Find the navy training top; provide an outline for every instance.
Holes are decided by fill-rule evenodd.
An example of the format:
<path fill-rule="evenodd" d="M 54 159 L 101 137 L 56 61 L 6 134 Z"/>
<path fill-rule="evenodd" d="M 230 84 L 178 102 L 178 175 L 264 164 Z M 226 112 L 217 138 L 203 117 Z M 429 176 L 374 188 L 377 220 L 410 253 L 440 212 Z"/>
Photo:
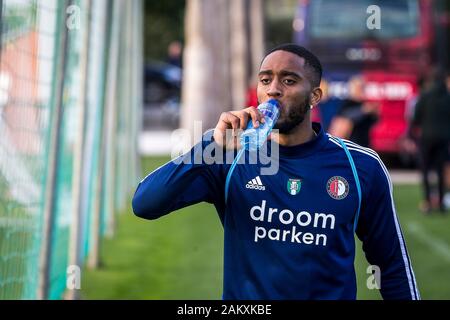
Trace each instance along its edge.
<path fill-rule="evenodd" d="M 359 200 L 355 180 L 349 160 L 337 138 L 325 133 L 318 123 L 312 123 L 317 137 L 304 144 L 288 147 L 268 141 L 260 154 L 245 152 L 230 177 L 228 198 L 225 203 L 225 182 L 236 152 L 231 151 L 225 152 L 214 143 L 212 131 L 205 133 L 202 140 L 187 153 L 158 168 L 141 181 L 135 193 L 132 203 L 134 212 L 137 216 L 147 219 L 155 219 L 181 208 L 204 201 L 214 204 L 224 229 L 224 268 L 223 299 L 356 299 L 356 279 L 354 267 L 355 243 L 353 229 Z M 395 209 L 392 192 L 392 185 L 387 169 L 374 151 L 360 146 L 347 140 L 343 140 L 351 154 L 358 174 L 362 193 L 360 214 L 357 223 L 356 234 L 361 241 L 368 262 L 380 271 L 381 281 L 378 285 L 384 299 L 420 299 L 415 278 Z"/>

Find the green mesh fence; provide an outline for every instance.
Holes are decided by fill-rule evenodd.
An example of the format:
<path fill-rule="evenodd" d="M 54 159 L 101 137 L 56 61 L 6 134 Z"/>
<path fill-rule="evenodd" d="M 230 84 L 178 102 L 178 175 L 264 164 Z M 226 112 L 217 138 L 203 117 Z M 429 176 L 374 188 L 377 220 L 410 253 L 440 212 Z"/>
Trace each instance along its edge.
<path fill-rule="evenodd" d="M 2 0 L 1 5 L 0 101 L 0 299 L 62 299 L 68 291 L 68 266 L 89 263 L 94 267 L 98 262 L 101 236 L 114 234 L 116 215 L 126 205 L 137 180 L 137 137 L 141 100 L 142 45 L 141 32 L 141 2 L 120 0 Z"/>

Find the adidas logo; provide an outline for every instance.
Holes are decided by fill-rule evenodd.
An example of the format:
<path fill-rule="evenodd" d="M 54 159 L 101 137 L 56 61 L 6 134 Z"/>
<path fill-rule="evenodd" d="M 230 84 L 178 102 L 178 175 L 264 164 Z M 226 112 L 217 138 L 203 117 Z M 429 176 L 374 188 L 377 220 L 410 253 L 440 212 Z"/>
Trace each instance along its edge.
<path fill-rule="evenodd" d="M 246 184 L 246 188 L 248 189 L 252 189 L 264 191 L 265 190 L 265 186 L 263 185 L 259 176 L 257 176 L 257 177 L 253 179 Z"/>

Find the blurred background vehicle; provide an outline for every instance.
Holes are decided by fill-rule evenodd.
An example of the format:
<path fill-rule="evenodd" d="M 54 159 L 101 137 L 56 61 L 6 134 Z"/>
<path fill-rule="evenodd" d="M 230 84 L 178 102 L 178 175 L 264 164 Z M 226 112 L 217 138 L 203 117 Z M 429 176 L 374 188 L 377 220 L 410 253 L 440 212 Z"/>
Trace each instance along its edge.
<path fill-rule="evenodd" d="M 153 61 L 146 64 L 144 68 L 144 77 L 143 94 L 144 103 L 143 122 L 144 128 L 178 128 L 180 112 L 180 100 L 181 92 L 182 70 L 180 67 L 160 61 Z"/>
<path fill-rule="evenodd" d="M 399 157 L 403 151 L 401 142 L 408 128 L 408 107 L 420 92 L 418 84 L 421 79 L 426 79 L 433 64 L 448 68 L 448 34 L 449 24 L 447 3 L 442 1 L 414 0 L 381 1 L 365 0 L 356 2 L 347 0 L 307 1 L 299 0 L 293 24 L 295 42 L 308 48 L 318 55 L 324 67 L 324 76 L 322 85 L 326 93 L 326 98 L 316 111 L 315 118 L 321 121 L 327 131 L 340 106 L 349 94 L 348 80 L 356 75 L 362 77 L 366 83 L 365 90 L 366 101 L 375 102 L 379 105 L 379 120 L 370 130 L 370 147 L 385 156 L 397 156 L 407 163 L 409 158 Z M 377 12 L 374 6 L 379 8 L 380 28 L 370 28 L 368 18 Z M 367 23 L 367 28 L 358 27 Z M 370 6 L 374 11 L 368 11 Z"/>

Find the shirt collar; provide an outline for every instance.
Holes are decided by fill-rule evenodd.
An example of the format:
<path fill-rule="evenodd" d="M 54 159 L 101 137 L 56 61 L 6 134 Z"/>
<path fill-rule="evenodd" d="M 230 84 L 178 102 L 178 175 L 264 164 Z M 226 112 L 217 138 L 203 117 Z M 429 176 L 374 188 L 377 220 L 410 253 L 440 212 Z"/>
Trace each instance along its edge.
<path fill-rule="evenodd" d="M 322 148 L 325 144 L 328 139 L 322 127 L 319 123 L 313 122 L 312 124 L 312 128 L 315 132 L 318 135 L 308 142 L 297 145 L 291 146 L 283 146 L 276 143 L 270 140 L 268 143 L 275 143 L 274 148 L 279 147 L 279 153 L 281 156 L 292 157 L 304 157 L 316 152 Z M 271 146 L 268 145 L 270 151 Z"/>

